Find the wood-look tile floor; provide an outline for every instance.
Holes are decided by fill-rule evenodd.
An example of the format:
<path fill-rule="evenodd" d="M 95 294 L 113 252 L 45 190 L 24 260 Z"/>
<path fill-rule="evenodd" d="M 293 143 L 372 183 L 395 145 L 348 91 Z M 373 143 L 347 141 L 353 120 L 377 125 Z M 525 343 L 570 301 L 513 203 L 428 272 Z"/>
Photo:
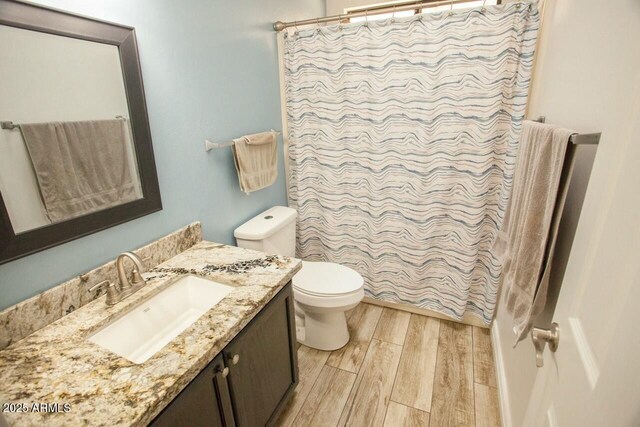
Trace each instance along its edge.
<path fill-rule="evenodd" d="M 278 420 L 278 426 L 478 426 L 500 426 L 497 390 L 489 330 L 387 308 L 362 303 L 347 314 L 351 340 L 344 348 L 331 352 L 318 351 L 301 345 L 298 349 L 300 382 L 292 398 Z"/>

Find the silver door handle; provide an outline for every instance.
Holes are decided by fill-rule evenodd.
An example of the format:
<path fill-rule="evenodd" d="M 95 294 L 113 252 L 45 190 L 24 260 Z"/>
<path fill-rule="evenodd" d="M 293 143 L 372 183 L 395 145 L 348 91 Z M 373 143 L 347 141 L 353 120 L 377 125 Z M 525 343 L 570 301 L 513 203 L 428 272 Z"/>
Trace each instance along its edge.
<path fill-rule="evenodd" d="M 557 349 L 559 344 L 560 334 L 560 329 L 558 324 L 554 322 L 551 325 L 551 329 L 533 328 L 531 334 L 532 339 L 536 353 L 536 367 L 543 367 L 544 362 L 543 355 L 544 349 L 547 343 L 549 344 L 549 349 L 554 353 Z"/>

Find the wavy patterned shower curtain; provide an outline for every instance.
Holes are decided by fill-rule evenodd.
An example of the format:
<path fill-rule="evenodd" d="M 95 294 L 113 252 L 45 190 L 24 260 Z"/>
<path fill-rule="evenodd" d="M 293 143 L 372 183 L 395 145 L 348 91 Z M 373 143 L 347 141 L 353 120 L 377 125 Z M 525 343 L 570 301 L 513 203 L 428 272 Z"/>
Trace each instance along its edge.
<path fill-rule="evenodd" d="M 289 202 L 298 212 L 298 256 L 310 260 L 325 260 L 350 266 L 365 277 L 366 295 L 382 300 L 406 303 L 434 310 L 459 320 L 468 312 L 490 323 L 496 302 L 499 268 L 489 251 L 503 217 L 509 193 L 521 125 L 525 109 L 539 19 L 535 3 L 524 2 L 467 10 L 424 15 L 409 18 L 309 29 L 285 35 L 284 48 L 286 105 L 289 137 Z"/>

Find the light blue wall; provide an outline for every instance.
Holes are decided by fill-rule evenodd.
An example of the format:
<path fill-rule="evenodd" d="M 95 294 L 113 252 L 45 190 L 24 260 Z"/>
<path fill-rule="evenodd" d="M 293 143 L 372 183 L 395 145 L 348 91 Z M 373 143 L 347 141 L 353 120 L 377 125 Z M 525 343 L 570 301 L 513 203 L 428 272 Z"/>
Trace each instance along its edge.
<path fill-rule="evenodd" d="M 239 191 L 230 149 L 217 150 L 204 154 L 203 143 L 205 136 L 224 141 L 239 135 L 281 127 L 276 36 L 270 25 L 277 20 L 294 20 L 324 15 L 325 0 L 251 0 L 239 1 L 205 0 L 178 1 L 170 0 L 39 0 L 40 4 L 135 27 L 137 36 L 163 205 L 162 211 L 0 266 L 0 309 L 5 308 L 112 259 L 120 252 L 136 248 L 195 220 L 202 221 L 205 239 L 234 244 L 232 230 L 248 218 L 273 205 L 286 203 L 281 143 L 279 179 L 274 186 L 247 196 Z"/>

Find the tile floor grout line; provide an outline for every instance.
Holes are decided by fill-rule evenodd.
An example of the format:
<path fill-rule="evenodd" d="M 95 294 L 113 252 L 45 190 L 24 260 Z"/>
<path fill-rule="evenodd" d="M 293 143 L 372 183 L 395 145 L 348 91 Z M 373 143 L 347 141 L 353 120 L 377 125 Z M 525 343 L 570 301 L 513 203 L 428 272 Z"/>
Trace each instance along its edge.
<path fill-rule="evenodd" d="M 410 409 L 428 414 L 430 415 L 430 412 L 426 411 L 422 409 L 416 408 L 410 405 L 408 405 L 404 403 L 396 401 L 397 400 L 390 399 L 389 401 L 399 405 L 404 406 Z"/>
<path fill-rule="evenodd" d="M 342 368 L 329 365 L 325 363 L 323 366 L 323 367 L 325 366 L 333 368 L 341 371 L 344 372 L 351 374 L 358 375 L 358 372 L 353 372 Z"/>
<path fill-rule="evenodd" d="M 325 366 L 327 366 L 325 360 L 325 362 L 313 382 L 313 383 L 309 389 L 309 391 L 305 397 L 304 401 L 302 403 L 295 414 L 292 421 L 291 425 L 295 425 L 295 423 L 299 416 L 301 411 L 308 399 L 311 392 L 315 386 Z"/>
<path fill-rule="evenodd" d="M 474 382 L 473 385 L 473 394 L 474 414 L 474 425 L 477 427 L 478 423 L 478 422 L 475 403 L 476 385 L 477 383 Z"/>
<path fill-rule="evenodd" d="M 386 420 L 390 403 L 393 401 L 391 397 L 393 396 L 393 391 L 394 391 L 400 365 L 402 362 L 402 358 L 404 354 L 405 346 L 406 341 L 408 333 L 408 325 L 407 327 L 407 332 L 405 335 L 405 339 L 404 339 L 401 352 L 400 357 L 398 361 L 398 366 L 396 367 L 396 371 L 391 389 L 390 398 L 389 396 L 389 401 L 386 406 L 385 414 L 383 424 L 386 423 Z"/>
<path fill-rule="evenodd" d="M 336 425 L 336 427 L 338 426 L 343 415 L 345 410 L 347 409 L 347 406 L 349 399 L 350 396 L 353 391 L 353 389 L 355 386 L 357 379 L 357 375 L 359 374 L 356 374 L 356 378 L 355 378 L 351 387 L 348 394 L 347 393 L 347 398 L 340 413 L 340 417 L 338 418 L 338 422 Z M 348 372 L 350 371 L 346 371 L 344 372 Z"/>
<path fill-rule="evenodd" d="M 477 427 L 478 424 L 476 402 L 476 390 L 475 371 L 476 367 L 475 352 L 475 345 L 474 330 L 471 326 L 471 350 L 472 372 L 472 380 L 473 384 L 472 388 L 473 392 L 474 421 L 474 425 Z"/>
<path fill-rule="evenodd" d="M 371 341 L 374 339 L 370 339 L 368 343 L 367 350 L 364 357 L 362 365 L 358 368 L 358 372 L 356 373 L 356 377 L 350 391 L 340 416 L 338 423 L 339 424 L 342 418 L 346 411 L 350 412 L 352 408 L 347 408 L 347 404 L 349 403 L 349 399 L 351 395 L 354 391 L 354 387 L 358 384 L 358 378 L 360 375 L 360 370 L 364 368 L 366 365 L 367 360 L 367 356 L 371 348 Z M 346 417 L 348 418 L 349 413 Z M 353 404 L 353 402 L 350 403 Z M 386 411 L 385 414 L 386 417 Z M 355 396 L 354 399 L 355 401 Z M 346 426 L 346 421 L 345 424 Z"/>
<path fill-rule="evenodd" d="M 431 404 L 428 410 L 413 407 L 411 404 L 406 404 L 393 399 L 393 389 L 398 385 L 399 377 L 399 370 L 402 358 L 406 355 L 408 339 L 409 324 L 401 345 L 381 339 L 374 338 L 375 331 L 382 323 L 382 311 L 375 324 L 374 334 L 361 343 L 366 344 L 363 363 L 354 372 L 327 364 L 329 357 L 320 365 L 320 371 L 316 377 L 311 381 L 309 381 L 310 386 L 309 391 L 293 416 L 292 425 L 296 425 L 304 409 L 310 403 L 309 399 L 312 391 L 317 385 L 323 371 L 328 367 L 339 370 L 333 372 L 339 372 L 352 374 L 356 375 L 350 388 L 344 391 L 347 397 L 342 407 L 336 407 L 336 413 L 339 413 L 339 419 L 336 424 L 339 425 L 341 420 L 347 419 L 347 424 L 350 417 L 358 416 L 360 408 L 357 412 L 353 404 L 356 400 L 349 402 L 349 397 L 359 392 L 363 382 L 356 381 L 363 375 L 365 375 L 369 365 L 364 363 L 373 348 L 373 342 L 374 340 L 387 346 L 391 345 L 396 346 L 395 351 L 400 353 L 400 358 L 398 362 L 391 387 L 391 394 L 386 402 L 384 409 L 384 417 L 381 417 L 383 423 L 387 420 L 391 403 L 405 407 L 405 410 L 415 410 L 429 415 L 429 425 L 434 426 L 436 422 L 432 420 L 434 408 L 438 405 L 434 405 L 438 395 L 434 392 L 437 387 L 436 381 L 438 369 L 446 360 L 442 358 L 446 355 L 440 351 L 440 344 L 446 343 L 445 338 L 442 334 L 444 320 L 414 313 L 410 316 L 415 316 L 426 317 L 438 322 L 437 328 L 438 330 L 436 346 L 435 364 L 435 368 L 433 372 L 433 386 Z M 474 335 L 475 327 L 464 324 L 466 330 L 471 332 L 471 336 L 470 341 L 471 345 L 469 349 L 471 352 L 470 362 L 472 365 L 472 387 L 470 390 L 473 403 L 467 407 L 473 410 L 474 421 L 473 426 L 481 425 L 478 415 L 479 408 L 476 401 L 478 385 L 483 385 L 487 387 L 487 392 L 494 396 L 497 392 L 498 388 L 476 381 L 476 373 L 478 369 L 478 359 L 474 350 L 477 341 Z M 441 390 L 446 399 L 449 388 Z M 452 351 L 464 350 L 463 348 L 459 349 L 452 348 Z M 466 365 L 468 370 L 468 362 Z"/>
<path fill-rule="evenodd" d="M 402 348 L 398 364 L 391 389 L 391 394 L 389 400 L 390 403 L 392 401 L 391 396 L 393 396 L 393 394 L 398 375 L 399 368 L 401 363 L 402 363 L 402 359 L 405 352 L 405 348 L 409 330 L 408 331 L 411 320 L 411 316 L 410 315 L 409 322 L 407 325 L 407 329 L 405 332 L 405 337 L 403 341 Z M 390 405 L 387 405 L 387 410 L 385 413 L 385 421 L 386 419 L 386 413 L 388 410 L 388 406 Z"/>
<path fill-rule="evenodd" d="M 473 360 L 473 382 L 475 385 L 476 379 L 476 349 L 475 345 L 476 345 L 473 328 L 471 328 L 471 360 Z M 475 390 L 474 392 L 474 398 L 475 396 Z"/>
<path fill-rule="evenodd" d="M 393 343 L 389 343 L 385 341 L 381 340 L 377 340 L 377 341 L 382 342 L 400 347 L 402 348 L 399 360 L 398 359 L 398 364 L 396 367 L 396 371 L 394 376 L 394 380 L 392 385 L 389 400 L 385 408 L 385 415 L 383 419 L 383 425 L 386 420 L 387 415 L 391 400 L 391 396 L 393 395 L 393 388 L 395 387 L 395 383 L 397 378 L 400 362 L 402 358 L 402 354 L 404 353 L 404 344 L 402 345 L 397 344 Z M 406 337 L 405 335 L 405 339 L 406 341 Z M 372 340 L 373 342 L 373 337 Z"/>
<path fill-rule="evenodd" d="M 373 335 L 374 335 L 379 323 L 382 316 L 382 309 L 380 315 L 376 321 L 376 324 L 372 331 L 374 331 L 370 338 L 368 339 L 367 348 L 362 364 L 358 368 L 356 374 L 355 372 L 356 377 L 353 383 L 348 395 L 347 400 L 344 405 L 343 409 L 339 418 L 338 425 L 340 422 L 340 420 L 344 414 L 344 411 L 347 410 L 347 405 L 352 392 L 353 392 L 357 382 L 358 382 L 358 377 L 362 368 L 363 368 L 367 359 L 367 355 L 371 348 L 371 343 L 373 339 Z M 328 358 L 325 364 L 327 364 Z M 351 338 L 351 331 L 350 336 Z M 385 416 L 386 418 L 386 411 Z"/>
<path fill-rule="evenodd" d="M 440 335 L 442 327 L 442 320 L 438 319 L 438 330 L 436 348 L 436 360 L 433 375 L 433 380 L 432 393 L 429 411 L 428 411 L 430 415 L 429 420 L 429 427 L 431 426 L 432 422 L 433 407 L 434 399 L 434 392 L 436 388 L 436 383 L 438 366 L 440 351 Z"/>

